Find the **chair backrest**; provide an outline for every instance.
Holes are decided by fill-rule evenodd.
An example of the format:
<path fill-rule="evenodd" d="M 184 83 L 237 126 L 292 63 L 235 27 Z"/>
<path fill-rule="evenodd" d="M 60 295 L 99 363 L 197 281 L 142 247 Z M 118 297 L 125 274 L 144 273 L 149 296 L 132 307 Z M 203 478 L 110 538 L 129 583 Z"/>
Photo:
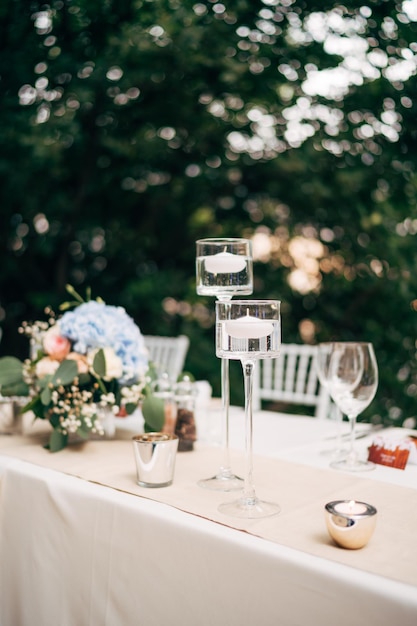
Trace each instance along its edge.
<path fill-rule="evenodd" d="M 319 381 L 316 367 L 317 351 L 316 346 L 301 344 L 282 344 L 279 358 L 273 359 L 261 359 L 257 362 L 254 372 L 253 399 L 253 410 L 261 410 L 261 400 L 275 401 L 280 403 L 314 407 L 314 416 L 320 418 L 329 417 L 330 405 L 330 397 L 327 390 Z"/>
<path fill-rule="evenodd" d="M 154 365 L 158 372 L 161 374 L 166 372 L 172 380 L 176 380 L 182 371 L 189 346 L 189 337 L 182 335 L 175 337 L 156 336 L 144 335 L 145 347 L 148 349 L 150 362 Z"/>

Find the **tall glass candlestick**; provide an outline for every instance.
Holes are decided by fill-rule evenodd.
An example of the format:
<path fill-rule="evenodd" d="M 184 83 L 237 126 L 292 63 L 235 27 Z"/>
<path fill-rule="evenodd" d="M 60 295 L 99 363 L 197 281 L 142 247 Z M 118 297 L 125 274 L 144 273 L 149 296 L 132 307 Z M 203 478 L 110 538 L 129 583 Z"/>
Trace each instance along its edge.
<path fill-rule="evenodd" d="M 218 301 L 225 302 L 230 301 L 233 296 L 251 294 L 253 289 L 253 267 L 251 245 L 249 240 L 241 238 L 209 238 L 196 241 L 196 290 L 199 295 L 215 296 Z M 223 459 L 218 472 L 209 478 L 200 480 L 198 484 L 203 487 L 214 490 L 223 491 L 230 491 L 242 488 L 242 479 L 234 474 L 231 469 L 229 446 L 229 412 L 230 398 L 229 363 L 228 359 L 221 359 L 221 366 L 222 430 L 222 447 Z"/>
<path fill-rule="evenodd" d="M 246 441 L 246 469 L 243 492 L 242 496 L 236 500 L 219 505 L 219 511 L 227 515 L 249 519 L 261 518 L 276 515 L 280 510 L 279 504 L 265 501 L 258 498 L 255 492 L 253 476 L 252 434 L 253 430 L 252 417 L 252 402 L 253 372 L 258 360 L 268 358 L 277 358 L 280 352 L 281 340 L 280 313 L 280 302 L 275 300 L 237 300 L 216 303 L 216 353 L 219 358 L 236 359 L 241 361 L 244 378 L 245 403 Z"/>

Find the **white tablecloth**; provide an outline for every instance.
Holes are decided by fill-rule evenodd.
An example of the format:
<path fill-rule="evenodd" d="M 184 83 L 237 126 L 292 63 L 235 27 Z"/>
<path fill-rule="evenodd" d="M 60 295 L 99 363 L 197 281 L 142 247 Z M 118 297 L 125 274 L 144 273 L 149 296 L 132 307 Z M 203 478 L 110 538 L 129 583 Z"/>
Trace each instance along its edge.
<path fill-rule="evenodd" d="M 413 626 L 417 623 L 417 587 L 340 564 L 271 542 L 148 499 L 133 496 L 5 455 L 0 456 L 0 626 L 172 626 L 241 626 L 255 622 L 261 626 L 357 625 L 397 624 Z M 255 451 L 301 462 L 327 466 L 328 458 L 320 454 L 331 425 L 309 418 L 286 417 L 262 413 L 255 417 Z M 394 477 L 390 482 L 416 486 L 417 469 L 410 466 L 404 471 L 380 467 L 372 473 L 375 480 L 382 481 L 387 470 Z M 231 445 L 240 445 L 243 436 L 242 411 L 234 411 L 231 417 Z M 366 449 L 366 440 L 360 440 L 361 449 Z M 417 554 L 415 543 L 409 548 Z"/>

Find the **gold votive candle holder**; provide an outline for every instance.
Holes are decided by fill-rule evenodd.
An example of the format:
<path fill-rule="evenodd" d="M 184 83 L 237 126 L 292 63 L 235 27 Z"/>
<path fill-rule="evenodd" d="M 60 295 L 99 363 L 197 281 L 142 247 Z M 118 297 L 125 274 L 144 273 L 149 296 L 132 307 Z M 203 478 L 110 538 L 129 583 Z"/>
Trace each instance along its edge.
<path fill-rule="evenodd" d="M 364 502 L 353 500 L 338 500 L 330 502 L 325 505 L 325 519 L 328 532 L 330 536 L 338 546 L 349 549 L 358 549 L 364 547 L 368 542 L 372 536 L 375 528 L 377 517 L 377 511 L 375 507 Z"/>

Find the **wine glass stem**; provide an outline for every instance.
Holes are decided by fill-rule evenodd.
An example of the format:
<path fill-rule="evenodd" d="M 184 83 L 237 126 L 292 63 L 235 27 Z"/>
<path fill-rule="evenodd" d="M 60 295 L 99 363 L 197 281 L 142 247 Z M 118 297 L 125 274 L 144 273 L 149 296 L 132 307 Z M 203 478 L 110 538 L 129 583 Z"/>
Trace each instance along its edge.
<path fill-rule="evenodd" d="M 246 444 L 246 470 L 244 483 L 243 498 L 246 504 L 250 505 L 255 503 L 256 499 L 253 478 L 253 430 L 252 407 L 253 373 L 255 362 L 247 360 L 249 361 L 242 361 L 243 372 L 244 376 L 245 406 Z"/>
<path fill-rule="evenodd" d="M 331 412 L 329 416 L 335 427 L 333 430 L 335 431 L 334 440 L 335 438 L 335 444 L 333 452 L 336 456 L 343 451 L 344 446 L 343 437 L 343 413 L 337 404 L 333 403 L 330 409 Z"/>
<path fill-rule="evenodd" d="M 229 442 L 229 419 L 230 397 L 229 366 L 229 360 L 225 358 L 221 358 L 221 386 L 222 408 L 222 436 L 223 460 L 220 471 L 223 476 L 227 476 L 231 474 Z"/>
<path fill-rule="evenodd" d="M 356 416 L 349 416 L 348 414 L 348 417 L 350 425 L 350 443 L 348 456 L 347 458 L 350 463 L 355 463 L 356 459 L 355 444 L 355 438 L 356 420 Z"/>
<path fill-rule="evenodd" d="M 341 452 L 343 449 L 342 431 L 343 423 L 343 414 L 340 408 L 335 404 L 335 414 L 334 418 L 336 422 L 337 429 L 336 442 L 336 453 Z"/>

